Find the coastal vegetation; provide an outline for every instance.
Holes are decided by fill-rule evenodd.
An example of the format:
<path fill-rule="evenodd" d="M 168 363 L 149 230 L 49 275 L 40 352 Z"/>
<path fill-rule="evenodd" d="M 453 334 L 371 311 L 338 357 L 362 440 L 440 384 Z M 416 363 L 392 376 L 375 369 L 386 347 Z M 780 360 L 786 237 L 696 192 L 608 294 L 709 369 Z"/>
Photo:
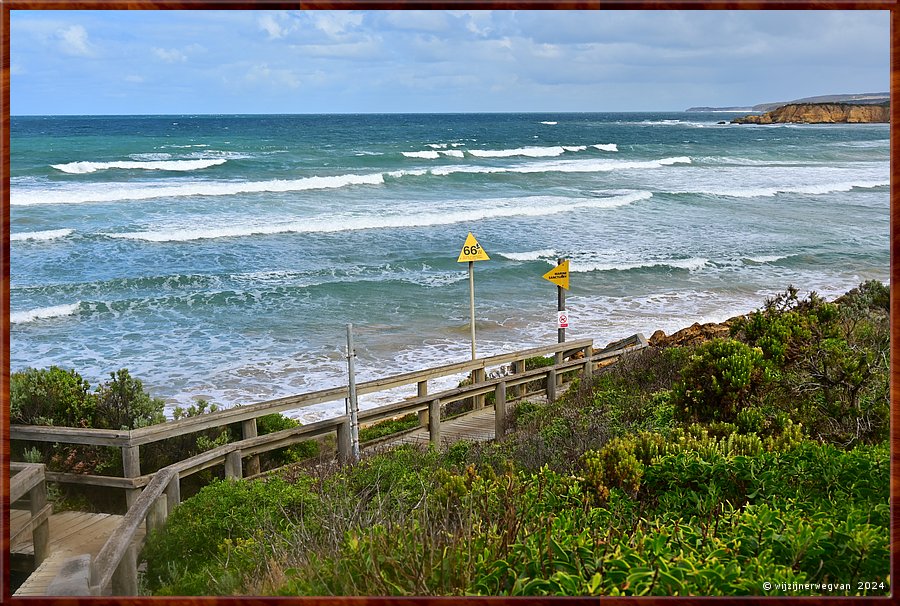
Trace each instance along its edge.
<path fill-rule="evenodd" d="M 260 480 L 215 480 L 173 511 L 165 527 L 151 534 L 142 555 L 147 561 L 142 590 L 153 595 L 862 595 L 889 595 L 889 493 L 888 290 L 883 284 L 868 281 L 832 303 L 790 288 L 756 311 L 732 322 L 729 335 L 689 346 L 652 346 L 573 384 L 563 397 L 548 403 L 521 402 L 512 410 L 508 435 L 491 443 L 458 442 L 443 452 L 409 446 L 381 452 L 348 466 L 321 459 L 317 465 L 289 466 Z"/>
<path fill-rule="evenodd" d="M 124 368 L 110 374 L 110 378 L 92 390 L 90 384 L 77 371 L 52 366 L 45 369 L 31 368 L 10 374 L 10 421 L 15 424 L 129 430 L 166 422 L 164 400 L 153 397 L 146 391 L 141 380 L 134 377 Z M 46 464 L 49 471 L 99 475 L 121 476 L 123 472 L 121 450 L 113 446 L 78 445 L 11 440 L 12 459 Z M 241 439 L 240 422 L 226 426 L 216 427 L 147 444 L 140 451 L 141 469 L 148 473 L 224 444 Z M 52 489 L 55 511 L 71 508 L 88 511 L 121 512 L 125 507 L 120 490 L 62 484 Z M 303 442 L 264 453 L 260 458 L 261 470 L 267 470 L 319 455 L 320 443 L 314 440 Z M 277 413 L 261 416 L 257 421 L 257 433 L 262 435 L 297 426 L 299 422 Z M 206 469 L 181 481 L 183 494 L 187 497 L 223 475 L 221 470 Z M 176 406 L 173 411 L 173 420 L 205 414 L 219 410 L 215 404 L 201 400 L 186 407 Z"/>

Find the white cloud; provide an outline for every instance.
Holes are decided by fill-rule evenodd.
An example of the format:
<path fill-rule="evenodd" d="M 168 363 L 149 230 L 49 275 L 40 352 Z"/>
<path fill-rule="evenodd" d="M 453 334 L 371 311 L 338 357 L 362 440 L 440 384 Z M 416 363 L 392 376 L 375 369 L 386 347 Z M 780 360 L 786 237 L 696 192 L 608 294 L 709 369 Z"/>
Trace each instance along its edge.
<path fill-rule="evenodd" d="M 313 11 L 311 14 L 313 23 L 316 28 L 333 38 L 340 36 L 353 28 L 360 26 L 363 21 L 363 14 L 344 11 L 333 11 L 323 12 Z"/>
<path fill-rule="evenodd" d="M 92 45 L 88 39 L 88 34 L 84 27 L 79 25 L 73 25 L 68 27 L 57 30 L 56 34 L 61 50 L 67 54 L 78 56 L 92 56 L 95 54 Z"/>
<path fill-rule="evenodd" d="M 173 63 L 184 62 L 187 60 L 187 56 L 181 51 L 177 49 L 152 48 L 154 53 L 159 59 L 168 63 Z"/>
<path fill-rule="evenodd" d="M 287 32 L 287 28 L 283 27 L 276 18 L 276 16 L 272 13 L 264 13 L 258 20 L 258 24 L 260 28 L 266 31 L 270 39 L 276 39 L 284 37 Z"/>
<path fill-rule="evenodd" d="M 278 88 L 287 87 L 287 88 L 296 89 L 300 87 L 301 83 L 297 75 L 292 71 L 287 69 L 273 68 L 269 67 L 268 63 L 259 63 L 251 66 L 248 70 L 245 76 L 245 81 L 251 84 L 261 83 L 266 84 L 271 84 Z"/>

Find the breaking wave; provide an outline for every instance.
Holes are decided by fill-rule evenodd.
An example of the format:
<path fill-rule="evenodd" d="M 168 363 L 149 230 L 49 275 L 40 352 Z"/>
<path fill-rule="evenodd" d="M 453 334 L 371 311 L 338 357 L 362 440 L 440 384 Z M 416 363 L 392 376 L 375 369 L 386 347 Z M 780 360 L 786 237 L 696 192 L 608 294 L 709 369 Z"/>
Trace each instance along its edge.
<path fill-rule="evenodd" d="M 101 170 L 116 169 L 130 170 L 134 169 L 172 171 L 189 171 L 200 170 L 225 163 L 228 159 L 199 159 L 197 160 L 161 160 L 139 161 L 93 162 L 85 161 L 51 165 L 54 169 L 70 174 L 82 174 L 93 173 Z"/>

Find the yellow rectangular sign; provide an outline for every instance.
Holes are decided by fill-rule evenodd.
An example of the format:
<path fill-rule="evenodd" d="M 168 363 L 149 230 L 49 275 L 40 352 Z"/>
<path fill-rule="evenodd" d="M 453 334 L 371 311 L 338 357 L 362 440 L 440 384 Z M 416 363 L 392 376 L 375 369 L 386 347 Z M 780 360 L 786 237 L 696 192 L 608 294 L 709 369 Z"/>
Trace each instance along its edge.
<path fill-rule="evenodd" d="M 569 260 L 567 259 L 551 270 L 542 276 L 543 278 L 567 290 L 569 289 Z"/>
<path fill-rule="evenodd" d="M 489 260 L 489 257 L 481 246 L 477 241 L 471 232 L 469 232 L 463 247 L 458 258 L 458 262 Z"/>

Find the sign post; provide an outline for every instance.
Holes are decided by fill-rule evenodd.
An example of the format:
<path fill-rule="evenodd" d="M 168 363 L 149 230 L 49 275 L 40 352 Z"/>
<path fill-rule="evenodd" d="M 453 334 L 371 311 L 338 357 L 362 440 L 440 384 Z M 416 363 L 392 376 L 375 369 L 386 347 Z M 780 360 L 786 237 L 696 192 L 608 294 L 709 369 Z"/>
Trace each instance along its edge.
<path fill-rule="evenodd" d="M 355 376 L 355 370 L 354 359 L 356 354 L 353 346 L 352 329 L 352 324 L 347 324 L 347 352 L 349 383 L 349 397 L 347 401 L 347 412 L 350 416 L 351 430 L 351 450 L 354 463 L 358 462 L 360 456 L 359 449 L 358 403 Z"/>
<path fill-rule="evenodd" d="M 457 262 L 468 262 L 470 302 L 471 347 L 472 360 L 476 359 L 475 321 L 474 302 L 474 261 L 489 260 L 489 257 L 481 246 L 471 232 L 469 232 L 459 256 Z"/>
<path fill-rule="evenodd" d="M 559 257 L 557 266 L 542 276 L 545 279 L 557 285 L 558 293 L 557 325 L 558 327 L 558 343 L 565 343 L 565 331 L 569 324 L 568 317 L 565 307 L 565 290 L 569 290 L 569 260 L 560 258 Z"/>

